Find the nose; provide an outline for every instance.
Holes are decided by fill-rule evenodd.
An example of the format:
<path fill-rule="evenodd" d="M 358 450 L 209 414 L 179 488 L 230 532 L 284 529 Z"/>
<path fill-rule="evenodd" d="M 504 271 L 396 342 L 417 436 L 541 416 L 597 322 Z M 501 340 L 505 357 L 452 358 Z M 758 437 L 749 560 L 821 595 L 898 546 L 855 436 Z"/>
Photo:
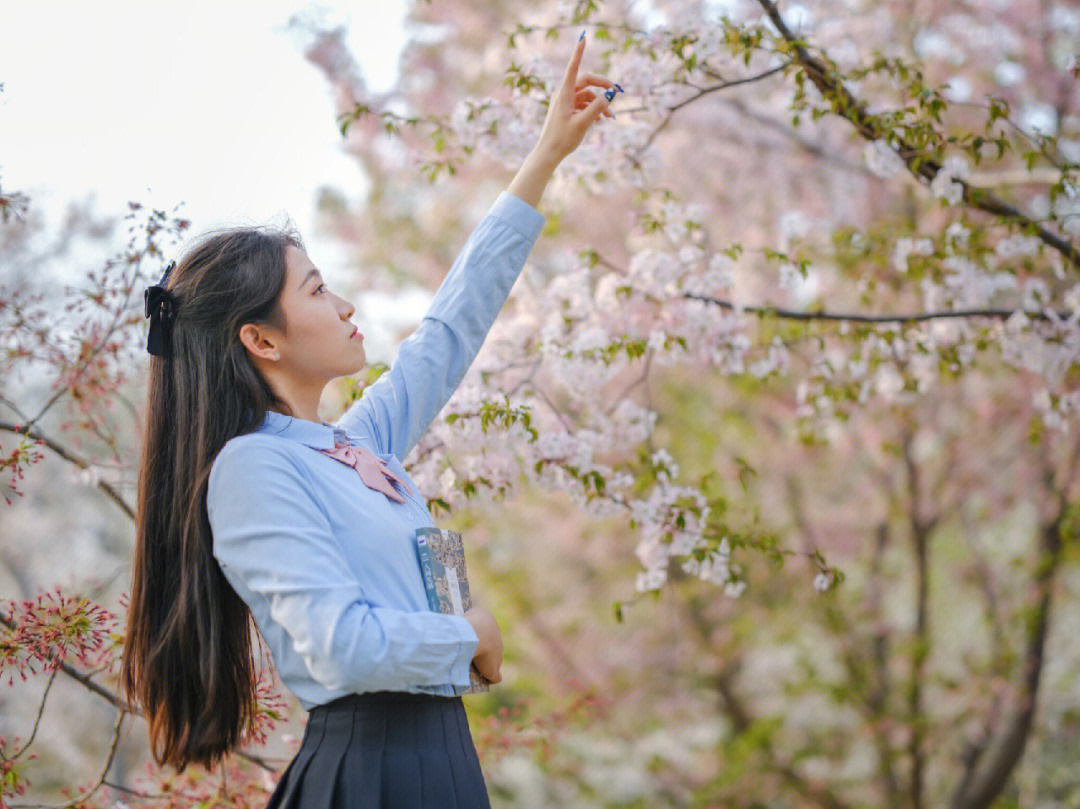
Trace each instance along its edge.
<path fill-rule="evenodd" d="M 348 300 L 340 299 L 344 305 L 341 314 L 342 320 L 349 320 L 355 312 L 355 308 Z"/>

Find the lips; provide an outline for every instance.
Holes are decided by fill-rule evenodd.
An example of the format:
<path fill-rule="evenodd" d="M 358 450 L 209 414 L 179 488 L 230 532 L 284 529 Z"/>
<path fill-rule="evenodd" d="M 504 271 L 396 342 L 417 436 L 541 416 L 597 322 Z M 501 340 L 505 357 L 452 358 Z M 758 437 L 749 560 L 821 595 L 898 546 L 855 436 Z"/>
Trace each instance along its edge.
<path fill-rule="evenodd" d="M 350 339 L 358 335 L 358 327 L 354 326 L 354 328 L 351 334 L 349 335 Z"/>

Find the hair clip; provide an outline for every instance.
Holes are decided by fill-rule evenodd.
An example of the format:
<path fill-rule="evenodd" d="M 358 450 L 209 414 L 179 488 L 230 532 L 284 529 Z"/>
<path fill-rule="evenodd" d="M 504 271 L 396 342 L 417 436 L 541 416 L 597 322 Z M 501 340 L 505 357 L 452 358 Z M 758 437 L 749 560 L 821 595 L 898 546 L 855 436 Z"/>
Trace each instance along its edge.
<path fill-rule="evenodd" d="M 170 272 L 176 266 L 173 260 L 167 267 L 159 283 L 144 289 L 144 317 L 151 319 L 147 343 L 147 350 L 150 354 L 158 356 L 167 356 L 172 319 L 175 314 L 177 299 L 165 286 Z"/>

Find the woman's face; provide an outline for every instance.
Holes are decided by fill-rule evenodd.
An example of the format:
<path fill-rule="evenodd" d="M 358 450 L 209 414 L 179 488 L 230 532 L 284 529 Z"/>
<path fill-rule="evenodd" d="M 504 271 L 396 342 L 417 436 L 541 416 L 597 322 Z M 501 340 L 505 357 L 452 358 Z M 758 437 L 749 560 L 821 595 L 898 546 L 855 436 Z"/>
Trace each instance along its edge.
<path fill-rule="evenodd" d="M 286 281 L 280 296 L 280 303 L 287 329 L 287 334 L 264 324 L 265 338 L 273 347 L 260 353 L 269 360 L 275 351 L 280 352 L 280 359 L 269 363 L 276 372 L 284 373 L 301 382 L 324 382 L 340 376 L 356 373 L 365 365 L 363 337 L 349 319 L 355 311 L 354 306 L 328 289 L 319 272 L 303 250 L 290 245 L 286 247 Z"/>

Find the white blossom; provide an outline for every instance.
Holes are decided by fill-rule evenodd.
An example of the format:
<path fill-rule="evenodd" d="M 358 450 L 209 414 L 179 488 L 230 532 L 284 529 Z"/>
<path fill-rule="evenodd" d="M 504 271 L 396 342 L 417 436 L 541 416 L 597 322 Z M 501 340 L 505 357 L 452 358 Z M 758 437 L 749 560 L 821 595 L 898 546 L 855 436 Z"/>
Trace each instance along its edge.
<path fill-rule="evenodd" d="M 786 212 L 779 218 L 778 225 L 780 238 L 786 245 L 789 241 L 804 238 L 809 231 L 811 223 L 807 216 L 801 210 L 792 210 Z"/>
<path fill-rule="evenodd" d="M 966 77 L 962 75 L 956 75 L 949 78 L 947 87 L 944 94 L 951 101 L 959 103 L 967 102 L 971 97 L 973 90 L 972 82 Z"/>
<path fill-rule="evenodd" d="M 456 480 L 456 475 L 452 467 L 448 466 L 439 477 L 439 485 L 442 492 L 447 493 L 453 490 Z"/>
<path fill-rule="evenodd" d="M 645 571 L 639 572 L 636 581 L 636 588 L 639 592 L 643 592 L 651 590 L 658 590 L 666 582 L 667 576 L 667 571 L 663 568 L 653 568 Z"/>
<path fill-rule="evenodd" d="M 717 253 L 711 257 L 708 265 L 709 281 L 721 288 L 727 288 L 731 287 L 734 281 L 734 261 L 729 255 L 722 253 Z"/>
<path fill-rule="evenodd" d="M 1022 107 L 1019 117 L 1021 127 L 1026 130 L 1048 136 L 1056 136 L 1058 129 L 1058 115 L 1056 107 L 1052 104 L 1045 102 L 1030 102 Z"/>
<path fill-rule="evenodd" d="M 738 580 L 734 581 L 730 581 L 725 585 L 724 594 L 727 597 L 735 599 L 739 598 L 744 592 L 747 586 L 745 580 Z"/>
<path fill-rule="evenodd" d="M 916 54 L 921 58 L 926 59 L 938 58 L 955 59 L 957 53 L 963 51 L 941 31 L 931 27 L 923 27 L 915 32 L 912 44 Z"/>
<path fill-rule="evenodd" d="M 997 64 L 994 69 L 994 79 L 1001 86 L 1006 87 L 1013 86 L 1023 81 L 1026 75 L 1026 71 L 1023 65 L 1010 60 L 1005 60 Z"/>
<path fill-rule="evenodd" d="M 957 180 L 962 180 L 969 176 L 970 165 L 965 157 L 956 155 L 946 158 L 930 185 L 931 191 L 934 197 L 945 200 L 950 205 L 957 205 L 962 198 L 963 188 Z"/>
<path fill-rule="evenodd" d="M 575 336 L 570 346 L 571 350 L 575 352 L 585 353 L 601 349 L 609 345 L 611 341 L 609 336 L 601 326 L 597 325 L 590 325 L 578 331 Z"/>
<path fill-rule="evenodd" d="M 679 467 L 675 462 L 673 457 L 665 449 L 661 448 L 652 453 L 651 458 L 653 466 L 662 469 L 668 480 L 671 480 L 678 476 Z"/>
<path fill-rule="evenodd" d="M 869 143 L 864 147 L 863 156 L 868 169 L 877 176 L 886 179 L 897 174 L 905 169 L 904 161 L 890 145 L 883 139 L 878 139 Z"/>
<path fill-rule="evenodd" d="M 962 223 L 958 221 L 950 224 L 945 232 L 946 239 L 953 247 L 963 250 L 968 246 L 970 233 L 969 229 Z"/>
<path fill-rule="evenodd" d="M 877 394 L 887 401 L 894 401 L 904 389 L 904 379 L 891 364 L 884 364 L 879 366 L 874 378 L 874 384 Z"/>
<path fill-rule="evenodd" d="M 911 237 L 900 237 L 895 243 L 892 260 L 894 269 L 900 272 L 908 272 L 908 256 L 913 255 L 920 255 L 927 256 L 934 253 L 934 243 L 928 236 L 916 239 Z"/>
<path fill-rule="evenodd" d="M 995 245 L 995 253 L 1003 259 L 1008 259 L 1019 257 L 1033 256 L 1038 252 L 1041 242 L 1037 237 L 1020 234 L 1015 234 L 1009 237 L 1002 239 Z"/>

